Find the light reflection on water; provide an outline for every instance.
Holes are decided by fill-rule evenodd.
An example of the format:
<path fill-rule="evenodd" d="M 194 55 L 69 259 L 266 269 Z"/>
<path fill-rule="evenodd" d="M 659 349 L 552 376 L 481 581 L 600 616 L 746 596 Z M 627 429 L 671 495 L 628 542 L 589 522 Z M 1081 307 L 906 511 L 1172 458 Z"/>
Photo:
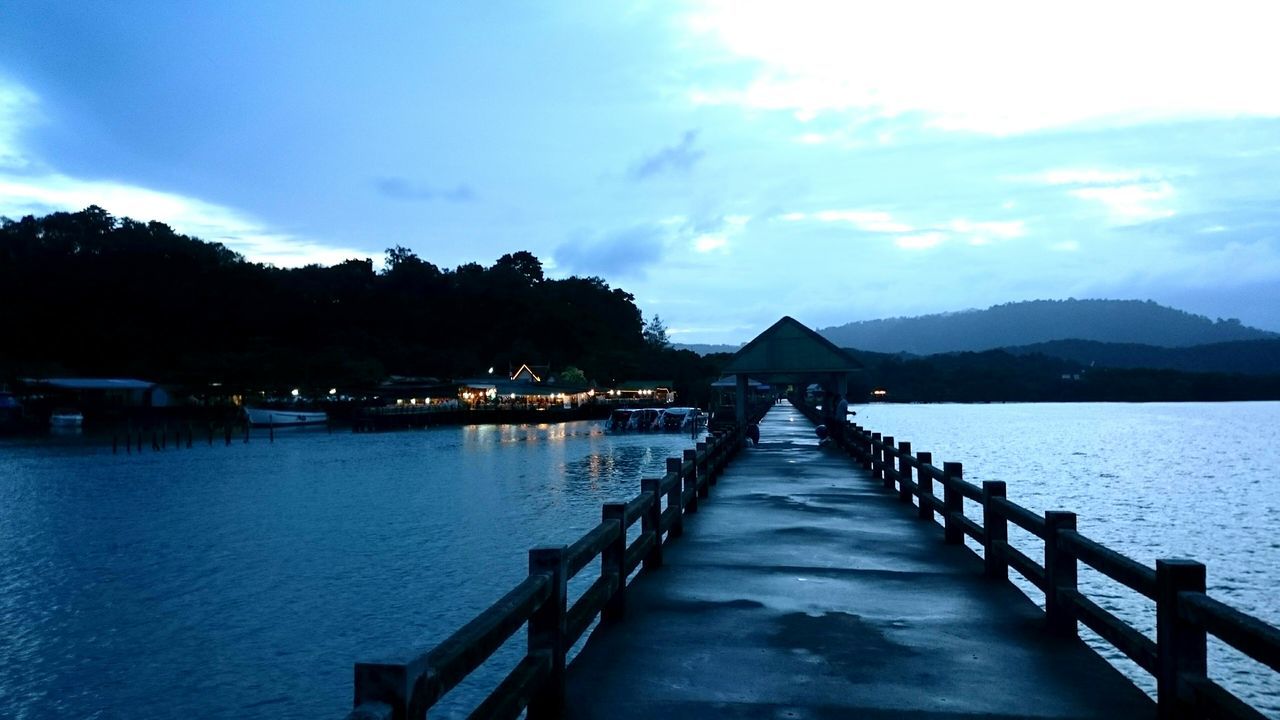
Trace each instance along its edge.
<path fill-rule="evenodd" d="M 628 500 L 638 492 L 640 476 L 662 474 L 667 458 L 692 445 L 688 435 L 606 436 L 600 423 L 455 427 L 382 434 L 328 433 L 311 429 L 277 430 L 274 444 L 257 434 L 251 442 L 112 455 L 109 438 L 0 439 L 0 715 L 16 717 L 341 717 L 350 706 L 352 662 L 395 657 L 438 642 L 508 590 L 526 573 L 526 549 L 537 545 L 570 543 L 599 521 L 601 503 Z M 449 716 L 493 683 L 515 654 L 507 653 L 456 693 L 436 716 Z"/>
<path fill-rule="evenodd" d="M 1280 603 L 1274 591 L 1280 584 L 1280 489 L 1274 481 L 1280 462 L 1280 402 L 1232 403 L 913 405 L 874 405 L 858 407 L 858 422 L 867 429 L 912 442 L 913 451 L 931 451 L 937 467 L 944 461 L 962 461 L 967 481 L 1005 480 L 1009 499 L 1039 513 L 1048 510 L 1074 510 L 1081 533 L 1152 568 L 1157 558 L 1186 557 L 1206 563 L 1209 595 L 1280 626 Z M 1269 669 L 1211 639 L 1210 676 L 1274 716 L 1280 718 L 1280 678 Z M 1082 565 L 1080 575 L 1082 592 L 1154 639 L 1154 603 Z M 1095 635 L 1090 643 L 1148 692 L 1155 692 L 1152 678 Z M 1010 542 L 1035 559 L 1043 560 L 1043 542 L 1010 525 Z M 1013 573 L 1022 590 L 1042 603 L 1040 592 Z M 966 514 L 981 519 L 981 506 L 966 500 Z"/>

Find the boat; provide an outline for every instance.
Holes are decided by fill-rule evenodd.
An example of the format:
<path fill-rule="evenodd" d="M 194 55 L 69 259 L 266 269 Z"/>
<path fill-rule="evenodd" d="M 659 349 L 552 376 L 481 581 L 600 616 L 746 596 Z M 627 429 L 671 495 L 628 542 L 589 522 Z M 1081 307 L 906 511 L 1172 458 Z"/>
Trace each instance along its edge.
<path fill-rule="evenodd" d="M 0 431 L 15 431 L 23 427 L 24 415 L 22 405 L 12 393 L 5 390 L 0 390 Z"/>
<path fill-rule="evenodd" d="M 625 429 L 632 431 L 649 431 L 655 429 L 654 424 L 661 412 L 661 409 L 655 408 L 639 408 L 634 410 L 629 417 Z"/>
<path fill-rule="evenodd" d="M 671 407 L 669 408 L 622 408 L 613 410 L 606 426 L 609 431 L 616 432 L 682 432 L 693 433 L 706 427 L 707 415 L 695 407 Z"/>
<path fill-rule="evenodd" d="M 619 408 L 612 411 L 606 423 L 606 428 L 610 431 L 622 431 L 626 430 L 629 419 L 633 412 L 632 408 Z"/>
<path fill-rule="evenodd" d="M 681 432 L 692 433 L 700 430 L 706 426 L 706 416 L 698 408 L 690 407 L 672 407 L 663 409 L 654 423 L 654 429 L 666 432 Z"/>
<path fill-rule="evenodd" d="M 250 425 L 275 427 L 309 425 L 321 425 L 328 423 L 328 416 L 326 412 L 320 411 L 300 410 L 289 408 L 258 408 L 245 406 L 244 410 Z"/>
<path fill-rule="evenodd" d="M 82 426 L 84 418 L 82 413 L 75 410 L 59 409 L 53 411 L 50 417 L 50 428 L 78 428 Z"/>

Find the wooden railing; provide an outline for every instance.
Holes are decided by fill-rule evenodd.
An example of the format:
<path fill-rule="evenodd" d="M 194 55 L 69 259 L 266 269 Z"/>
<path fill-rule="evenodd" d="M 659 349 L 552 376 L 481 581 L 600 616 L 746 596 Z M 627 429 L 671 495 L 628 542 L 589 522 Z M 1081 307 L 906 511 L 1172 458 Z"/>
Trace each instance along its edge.
<path fill-rule="evenodd" d="M 625 613 L 627 580 L 639 567 L 647 571 L 662 566 L 664 546 L 682 535 L 686 514 L 697 512 L 700 499 L 706 499 L 727 463 L 744 444 L 744 430 L 736 427 L 726 432 L 714 433 L 678 458 L 668 459 L 665 476 L 641 480 L 641 493 L 626 503 L 605 503 L 601 523 L 570 545 L 530 549 L 528 576 L 492 605 L 431 650 L 399 663 L 357 663 L 355 667 L 355 706 L 346 720 L 400 720 L 426 718 L 427 711 L 522 628 L 527 626 L 528 650 L 524 657 L 472 713 L 471 718 L 514 718 L 527 709 L 529 719 L 558 717 L 564 701 L 566 654 L 599 616 L 602 622 L 620 621 Z M 570 604 L 566 584 L 599 557 L 599 576 Z M 642 526 L 638 537 L 628 545 L 628 531 L 638 520 Z M 769 405 L 753 409 L 753 420 L 763 416 Z"/>
<path fill-rule="evenodd" d="M 964 480 L 962 463 L 946 462 L 939 469 L 929 452 L 913 452 L 911 445 L 846 422 L 835 434 L 836 443 L 904 502 L 917 501 L 919 518 L 932 521 L 940 514 L 946 544 L 963 544 L 966 535 L 983 547 L 985 576 L 1006 581 L 1011 567 L 1044 593 L 1047 626 L 1056 633 L 1075 637 L 1081 622 L 1155 678 L 1160 718 L 1245 718 L 1266 720 L 1263 714 L 1207 677 L 1207 635 L 1211 635 L 1252 659 L 1280 673 L 1280 629 L 1207 596 L 1205 565 L 1186 559 L 1157 560 L 1154 570 L 1106 547 L 1078 532 L 1074 512 L 1048 511 L 1041 516 L 1007 499 L 1003 481 L 984 481 L 980 487 Z M 1156 603 L 1156 637 L 1154 641 L 1083 594 L 1076 582 L 1080 562 Z M 1010 522 L 1044 541 L 1043 565 L 1009 544 L 1007 529 Z M 965 500 L 982 504 L 984 525 L 963 514 Z M 823 421 L 813 408 L 800 408 L 813 422 Z M 941 499 L 935 494 L 937 485 L 943 490 Z"/>

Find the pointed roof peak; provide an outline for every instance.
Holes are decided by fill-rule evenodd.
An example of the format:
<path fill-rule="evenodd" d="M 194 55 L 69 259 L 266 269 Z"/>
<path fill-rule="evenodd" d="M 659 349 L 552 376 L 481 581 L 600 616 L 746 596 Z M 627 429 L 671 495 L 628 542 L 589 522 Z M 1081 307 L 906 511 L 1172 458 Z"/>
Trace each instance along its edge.
<path fill-rule="evenodd" d="M 862 368 L 862 364 L 846 352 L 816 332 L 790 316 L 784 316 L 738 351 L 722 371 L 726 374 L 775 375 L 791 375 L 813 373 L 845 373 Z"/>

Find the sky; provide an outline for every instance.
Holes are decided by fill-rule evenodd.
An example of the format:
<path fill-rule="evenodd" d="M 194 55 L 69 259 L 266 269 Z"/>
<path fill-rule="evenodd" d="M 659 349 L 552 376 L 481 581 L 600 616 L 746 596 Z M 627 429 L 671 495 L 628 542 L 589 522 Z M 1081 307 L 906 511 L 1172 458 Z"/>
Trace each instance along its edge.
<path fill-rule="evenodd" d="M 818 328 L 859 320 L 952 311 L 1047 297 L 1148 299 L 1200 314 L 1280 331 L 1280 44 L 1274 41 L 1280 7 L 1271 2 L 753 2 L 331 2 L 7 0 L 0 4 L 0 216 L 12 218 L 100 205 L 116 216 L 166 222 L 181 232 L 224 244 L 254 261 L 290 266 L 383 256 L 397 244 L 448 268 L 525 249 L 540 257 L 550 276 L 594 275 L 632 293 L 646 317 L 660 316 L 675 342 L 744 342 L 785 314 Z"/>

